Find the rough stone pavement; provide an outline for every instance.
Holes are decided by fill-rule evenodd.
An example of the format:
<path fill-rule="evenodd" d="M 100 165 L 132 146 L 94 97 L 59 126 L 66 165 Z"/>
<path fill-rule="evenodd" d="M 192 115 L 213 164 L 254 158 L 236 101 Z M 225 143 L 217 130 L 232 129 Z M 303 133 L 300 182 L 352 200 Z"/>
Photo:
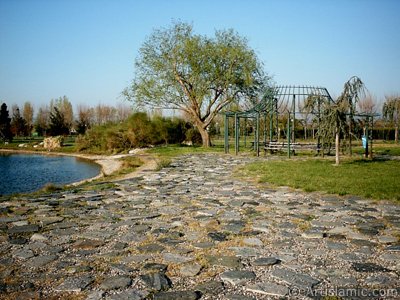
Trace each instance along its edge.
<path fill-rule="evenodd" d="M 315 193 L 305 193 L 283 187 L 271 189 L 233 176 L 235 167 L 251 162 L 257 162 L 263 158 L 237 157 L 215 154 L 179 156 L 170 166 L 159 171 L 143 171 L 138 177 L 111 183 L 100 183 L 90 192 L 82 188 L 33 197 L 17 197 L 0 203 L 0 299 L 286 299 L 400 299 L 400 248 L 400 206 L 389 202 L 374 202 L 358 197 L 344 197 Z"/>

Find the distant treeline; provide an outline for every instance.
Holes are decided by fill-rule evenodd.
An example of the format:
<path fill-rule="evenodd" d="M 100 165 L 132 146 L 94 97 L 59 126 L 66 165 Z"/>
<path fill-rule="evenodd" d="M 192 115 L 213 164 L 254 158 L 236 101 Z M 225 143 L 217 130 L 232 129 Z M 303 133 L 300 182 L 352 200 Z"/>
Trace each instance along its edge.
<path fill-rule="evenodd" d="M 0 137 L 5 140 L 9 140 L 16 136 L 23 137 L 35 135 L 42 136 L 67 135 L 70 134 L 84 134 L 91 126 L 120 122 L 126 120 L 132 113 L 132 109 L 130 106 L 121 104 L 114 106 L 99 104 L 93 108 L 86 105 L 78 105 L 75 114 L 71 103 L 67 97 L 65 96 L 56 99 L 52 99 L 48 105 L 42 105 L 36 110 L 30 102 L 25 102 L 21 109 L 17 104 L 10 107 L 4 102 L 1 107 L 0 126 Z"/>

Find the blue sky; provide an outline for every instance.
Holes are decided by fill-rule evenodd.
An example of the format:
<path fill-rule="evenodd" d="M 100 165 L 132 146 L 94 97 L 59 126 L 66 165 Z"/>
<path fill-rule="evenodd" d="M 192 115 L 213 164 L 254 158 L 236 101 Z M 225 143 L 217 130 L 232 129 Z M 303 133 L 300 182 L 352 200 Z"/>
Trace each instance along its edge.
<path fill-rule="evenodd" d="M 176 19 L 194 24 L 194 32 L 211 36 L 216 29 L 234 28 L 240 35 L 247 37 L 250 45 L 264 63 L 265 69 L 273 78 L 276 83 L 282 85 L 317 85 L 327 87 L 332 95 L 338 96 L 346 80 L 355 75 L 361 78 L 370 92 L 380 101 L 388 94 L 400 94 L 400 1 L 396 0 L 231 0 L 142 0 L 130 1 L 116 0 L 0 0 L 0 101 L 21 106 L 26 101 L 31 101 L 36 108 L 49 103 L 50 99 L 66 95 L 74 105 L 83 104 L 94 106 L 100 103 L 114 105 L 123 100 L 119 95 L 134 76 L 134 61 L 142 44 L 155 28 L 167 27 Z"/>

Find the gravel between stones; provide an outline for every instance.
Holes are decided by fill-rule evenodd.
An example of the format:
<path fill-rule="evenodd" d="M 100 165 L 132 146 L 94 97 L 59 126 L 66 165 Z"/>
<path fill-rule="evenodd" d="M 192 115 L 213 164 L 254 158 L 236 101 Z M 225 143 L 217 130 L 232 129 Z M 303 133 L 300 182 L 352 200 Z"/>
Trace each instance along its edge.
<path fill-rule="evenodd" d="M 345 295 L 357 293 L 360 299 L 395 299 L 400 297 L 400 206 L 387 202 L 374 202 L 358 197 L 342 197 L 317 193 L 306 193 L 284 187 L 273 189 L 236 178 L 233 174 L 235 167 L 268 158 L 241 157 L 213 154 L 179 156 L 170 166 L 159 171 L 144 169 L 135 177 L 117 181 L 112 185 L 100 184 L 98 189 L 89 192 L 77 187 L 73 192 L 62 192 L 32 197 L 16 197 L 0 203 L 0 299 L 47 298 L 74 299 L 282 299 L 322 299 L 326 295 L 352 299 Z"/>

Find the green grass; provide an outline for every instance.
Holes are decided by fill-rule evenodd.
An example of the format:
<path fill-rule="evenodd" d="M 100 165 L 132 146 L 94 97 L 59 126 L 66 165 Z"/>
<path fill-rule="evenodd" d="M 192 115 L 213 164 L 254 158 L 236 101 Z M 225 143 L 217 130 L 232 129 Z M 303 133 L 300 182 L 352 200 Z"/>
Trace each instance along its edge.
<path fill-rule="evenodd" d="M 171 160 L 170 158 L 164 158 L 160 159 L 157 163 L 157 166 L 156 171 L 160 171 L 162 169 L 166 167 L 169 167 L 170 166 L 172 161 Z"/>
<path fill-rule="evenodd" d="M 27 151 L 44 152 L 49 151 L 41 146 L 34 148 L 34 146 L 39 146 L 39 143 L 43 142 L 44 138 L 42 137 L 19 137 L 13 139 L 10 143 L 6 144 L 0 141 L 0 149 L 12 150 L 19 151 Z M 64 142 L 62 147 L 52 150 L 54 152 L 73 153 L 77 152 L 75 145 L 75 136 L 68 136 L 64 138 Z M 18 146 L 24 143 L 24 147 L 20 147 Z"/>
<path fill-rule="evenodd" d="M 373 146 L 373 153 L 374 155 L 383 156 L 400 156 L 400 144 L 397 144 L 393 141 L 384 141 L 378 140 L 380 141 L 374 141 Z M 357 154 L 362 155 L 365 153 L 365 149 L 362 148 L 359 142 L 357 143 L 353 143 L 353 153 Z"/>
<path fill-rule="evenodd" d="M 118 172 L 119 175 L 123 174 L 127 174 L 132 172 L 136 170 L 139 167 L 143 165 L 143 163 L 140 159 L 140 158 L 133 156 L 127 156 L 129 157 L 124 157 L 120 159 L 122 162 L 121 170 L 119 171 Z"/>
<path fill-rule="evenodd" d="M 157 147 L 147 150 L 148 153 L 156 155 L 161 158 L 173 158 L 178 156 L 187 154 L 204 153 L 217 152 L 222 153 L 224 150 L 223 146 L 215 146 L 208 148 L 204 148 L 200 146 L 195 146 L 173 145 L 167 145 L 169 146 L 165 146 Z"/>
<path fill-rule="evenodd" d="M 395 200 L 400 201 L 400 191 L 399 187 L 400 169 L 400 161 L 368 160 L 351 160 L 343 161 L 340 166 L 335 166 L 333 160 L 319 159 L 315 159 L 297 160 L 293 159 L 291 160 L 269 161 L 267 162 L 250 164 L 240 171 L 243 176 L 250 177 L 258 177 L 261 182 L 281 186 L 287 186 L 304 190 L 308 192 L 319 191 L 335 194 L 342 195 L 350 194 L 378 200 L 382 199 Z"/>

